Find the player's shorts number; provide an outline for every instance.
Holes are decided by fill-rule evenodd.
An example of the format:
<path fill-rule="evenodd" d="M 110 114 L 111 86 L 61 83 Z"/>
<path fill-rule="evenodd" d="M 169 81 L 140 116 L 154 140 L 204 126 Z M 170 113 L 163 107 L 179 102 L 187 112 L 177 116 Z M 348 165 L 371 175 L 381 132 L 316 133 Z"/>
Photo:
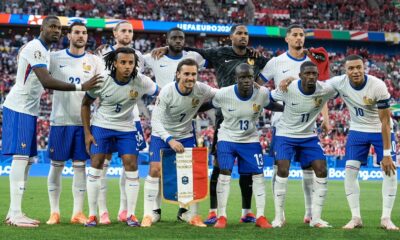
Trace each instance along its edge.
<path fill-rule="evenodd" d="M 79 77 L 75 78 L 73 77 L 69 77 L 69 82 L 72 84 L 80 84 L 81 81 Z"/>
<path fill-rule="evenodd" d="M 263 155 L 261 154 L 254 154 L 254 156 L 256 160 L 257 164 L 259 167 L 263 167 Z"/>
<path fill-rule="evenodd" d="M 240 130 L 247 130 L 249 126 L 249 121 L 247 120 L 240 120 L 239 122 L 240 126 Z"/>
<path fill-rule="evenodd" d="M 362 108 L 360 108 L 354 107 L 356 114 L 356 116 L 364 116 L 364 113 Z"/>

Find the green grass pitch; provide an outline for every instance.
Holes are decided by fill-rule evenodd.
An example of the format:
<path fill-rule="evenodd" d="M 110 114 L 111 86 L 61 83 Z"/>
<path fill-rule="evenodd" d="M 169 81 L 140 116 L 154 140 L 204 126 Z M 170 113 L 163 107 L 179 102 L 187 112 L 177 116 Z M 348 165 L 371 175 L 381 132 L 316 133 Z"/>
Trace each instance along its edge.
<path fill-rule="evenodd" d="M 100 226 L 93 228 L 86 228 L 80 225 L 73 225 L 69 224 L 72 206 L 71 178 L 63 178 L 63 187 L 60 204 L 62 223 L 56 226 L 49 226 L 45 224 L 49 216 L 49 207 L 46 178 L 31 177 L 28 182 L 27 190 L 23 202 L 23 210 L 31 217 L 39 219 L 42 223 L 38 229 L 24 229 L 7 226 L 3 223 L 0 224 L 0 239 L 98 239 L 227 239 L 353 239 L 400 239 L 400 232 L 390 232 L 379 229 L 381 209 L 381 182 L 361 182 L 361 203 L 364 228 L 350 231 L 340 229 L 350 218 L 350 214 L 345 197 L 343 182 L 339 181 L 330 181 L 328 187 L 328 195 L 323 214 L 323 219 L 331 223 L 334 228 L 326 229 L 313 229 L 302 223 L 304 211 L 304 201 L 300 181 L 290 181 L 286 204 L 286 211 L 287 225 L 281 229 L 260 229 L 251 224 L 238 223 L 241 209 L 241 200 L 238 181 L 234 180 L 231 184 L 231 192 L 228 205 L 228 227 L 222 230 L 211 227 L 205 228 L 197 228 L 176 221 L 177 206 L 163 203 L 162 221 L 149 228 L 130 228 L 123 224 L 116 221 L 119 204 L 119 194 L 118 179 L 109 179 L 108 206 L 113 223 L 109 226 Z M 4 220 L 9 204 L 9 182 L 7 177 L 0 177 L 0 215 Z M 266 217 L 272 221 L 274 214 L 270 180 L 266 180 L 267 191 L 266 212 Z M 143 181 L 142 183 L 136 213 L 141 221 L 143 211 Z M 397 198 L 392 217 L 394 223 L 400 225 L 399 202 Z M 206 217 L 209 203 L 208 199 L 201 203 L 201 211 L 203 218 Z M 253 211 L 255 206 L 253 198 Z"/>

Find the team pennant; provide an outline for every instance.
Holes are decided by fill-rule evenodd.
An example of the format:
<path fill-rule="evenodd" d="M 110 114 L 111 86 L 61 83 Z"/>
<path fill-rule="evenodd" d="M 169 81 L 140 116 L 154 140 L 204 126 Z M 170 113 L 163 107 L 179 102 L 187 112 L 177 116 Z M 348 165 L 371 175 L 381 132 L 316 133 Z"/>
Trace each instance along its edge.
<path fill-rule="evenodd" d="M 207 148 L 185 148 L 184 153 L 177 153 L 171 149 L 161 150 L 161 176 L 163 197 L 166 201 L 177 204 L 179 203 L 188 206 L 193 203 L 204 200 L 208 194 L 208 155 Z"/>

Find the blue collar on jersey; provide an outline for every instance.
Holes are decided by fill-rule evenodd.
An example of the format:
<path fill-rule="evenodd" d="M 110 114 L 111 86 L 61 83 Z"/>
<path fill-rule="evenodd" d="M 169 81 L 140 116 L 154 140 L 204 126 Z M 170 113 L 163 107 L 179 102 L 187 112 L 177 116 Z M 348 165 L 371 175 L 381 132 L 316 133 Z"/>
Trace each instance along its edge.
<path fill-rule="evenodd" d="M 190 92 L 185 94 L 180 91 L 178 86 L 178 82 L 175 82 L 175 86 L 178 93 L 183 96 L 187 96 L 191 94 L 192 92 L 191 90 Z"/>
<path fill-rule="evenodd" d="M 115 48 L 111 45 L 110 44 L 110 49 L 113 51 L 115 51 Z"/>
<path fill-rule="evenodd" d="M 122 86 L 127 85 L 132 79 L 132 78 L 131 76 L 128 82 L 122 82 L 117 80 L 115 76 L 115 75 L 110 73 L 109 75 L 111 76 L 116 84 Z"/>
<path fill-rule="evenodd" d="M 304 92 L 304 91 L 301 84 L 301 80 L 298 80 L 298 87 L 301 93 L 305 95 L 310 95 L 314 94 L 316 89 L 315 88 L 314 92 L 308 94 Z"/>
<path fill-rule="evenodd" d="M 238 85 L 236 83 L 234 86 L 234 91 L 236 96 L 242 101 L 246 101 L 252 98 L 254 92 L 254 88 L 251 89 L 253 90 L 251 95 L 250 96 L 246 98 L 245 96 L 245 98 L 240 96 L 238 89 Z"/>
<path fill-rule="evenodd" d="M 286 53 L 289 58 L 295 61 L 296 61 L 300 62 L 305 60 L 307 56 L 306 54 L 303 58 L 299 59 L 295 58 L 289 54 L 288 50 Z"/>
<path fill-rule="evenodd" d="M 38 37 L 37 40 L 39 40 L 46 50 L 49 50 L 49 48 L 45 42 L 43 41 Z"/>
<path fill-rule="evenodd" d="M 182 54 L 175 56 L 171 56 L 167 54 L 165 56 L 169 58 L 174 60 L 178 60 L 182 58 L 183 56 L 183 54 Z"/>
<path fill-rule="evenodd" d="M 353 85 L 350 79 L 349 80 L 350 86 L 355 90 L 359 91 L 363 89 L 367 83 L 368 77 L 367 75 L 364 75 L 364 81 L 362 85 L 358 86 L 358 87 Z"/>
<path fill-rule="evenodd" d="M 74 58 L 79 58 L 83 57 L 86 53 L 85 51 L 83 54 L 79 55 L 75 55 L 70 52 L 68 48 L 66 49 L 66 53 L 70 56 Z"/>

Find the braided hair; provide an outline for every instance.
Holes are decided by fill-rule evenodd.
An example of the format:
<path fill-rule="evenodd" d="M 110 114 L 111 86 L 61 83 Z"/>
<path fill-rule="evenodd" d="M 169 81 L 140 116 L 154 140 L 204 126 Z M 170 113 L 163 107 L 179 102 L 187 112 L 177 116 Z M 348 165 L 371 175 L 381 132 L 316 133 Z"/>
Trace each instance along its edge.
<path fill-rule="evenodd" d="M 106 68 L 108 70 L 110 70 L 110 74 L 111 76 L 115 76 L 116 74 L 116 69 L 114 65 L 114 62 L 117 61 L 119 52 L 120 53 L 131 54 L 135 55 L 134 56 L 135 61 L 134 59 L 135 66 L 133 72 L 131 73 L 131 77 L 134 78 L 137 76 L 138 70 L 137 68 L 138 64 L 138 57 L 134 49 L 133 48 L 125 47 L 121 47 L 104 55 L 104 59 Z"/>

